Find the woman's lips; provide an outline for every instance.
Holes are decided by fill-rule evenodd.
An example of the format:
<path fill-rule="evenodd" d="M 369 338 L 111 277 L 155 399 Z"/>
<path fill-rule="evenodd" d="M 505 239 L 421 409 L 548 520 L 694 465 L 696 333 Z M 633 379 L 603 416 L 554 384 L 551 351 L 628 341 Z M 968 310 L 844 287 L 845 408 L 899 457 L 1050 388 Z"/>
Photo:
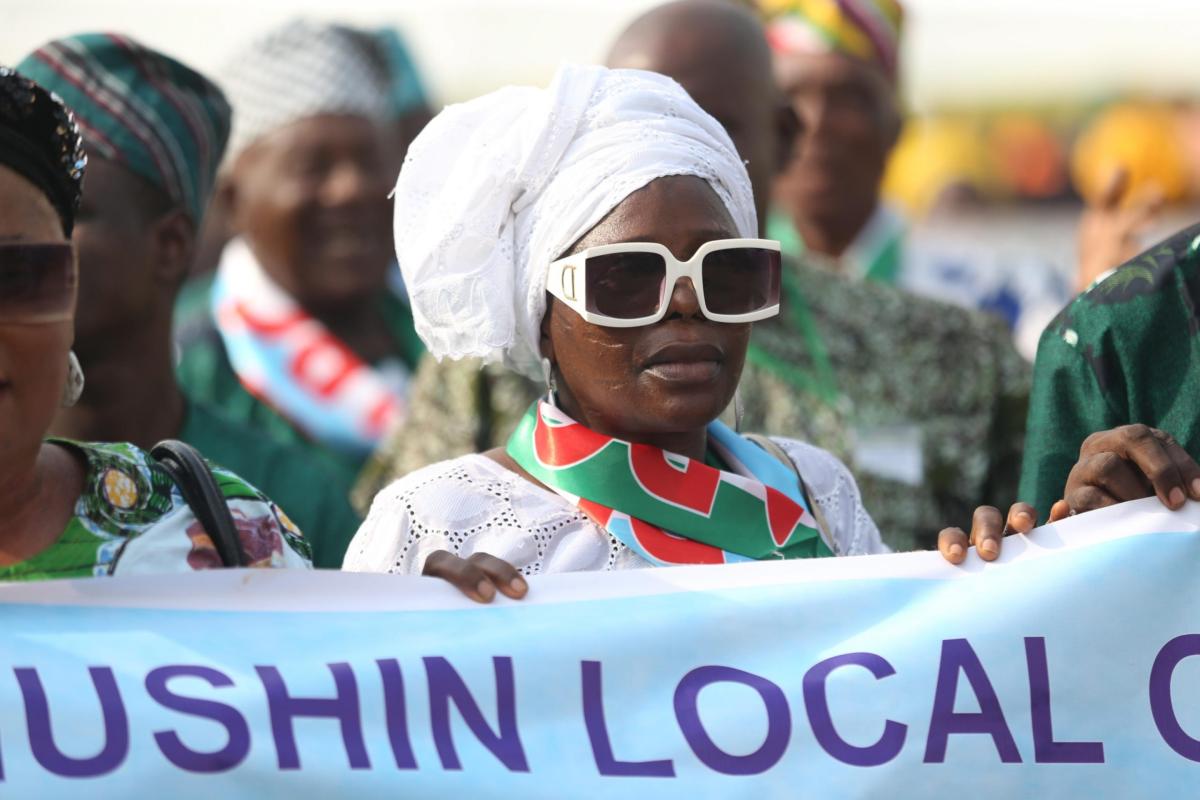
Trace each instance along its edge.
<path fill-rule="evenodd" d="M 724 355 L 720 348 L 706 343 L 676 343 L 660 348 L 643 362 L 643 371 L 663 380 L 681 383 L 704 383 L 715 379 L 723 366 Z"/>
<path fill-rule="evenodd" d="M 696 361 L 694 362 L 662 362 L 646 368 L 645 372 L 667 381 L 686 383 L 706 383 L 716 378 L 722 366 L 720 361 Z"/>

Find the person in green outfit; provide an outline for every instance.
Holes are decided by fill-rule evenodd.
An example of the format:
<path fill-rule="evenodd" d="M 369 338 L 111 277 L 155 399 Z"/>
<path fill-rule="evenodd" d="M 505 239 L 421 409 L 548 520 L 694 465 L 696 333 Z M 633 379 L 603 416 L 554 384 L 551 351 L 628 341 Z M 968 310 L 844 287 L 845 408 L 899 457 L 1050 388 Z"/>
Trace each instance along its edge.
<path fill-rule="evenodd" d="M 900 0 L 758 0 L 774 55 L 776 79 L 804 124 L 791 159 L 773 186 L 774 206 L 766 234 L 780 241 L 783 251 L 846 278 L 895 285 L 911 293 L 992 314 L 1004 320 L 1028 361 L 1033 359 L 1032 345 L 1048 321 L 1069 298 L 1068 283 L 1033 253 L 1003 252 L 931 232 L 914 232 L 900 209 L 880 193 L 884 176 L 902 129 L 903 112 L 900 88 L 900 53 L 905 14 Z"/>
<path fill-rule="evenodd" d="M 423 350 L 405 300 L 391 287 L 394 266 L 389 203 L 391 148 L 384 128 L 393 112 L 384 62 L 363 49 L 361 33 L 344 27 L 296 21 L 271 32 L 236 55 L 219 76 L 235 111 L 219 194 L 236 236 L 224 248 L 216 273 L 198 294 L 204 301 L 177 319 L 177 339 L 182 352 L 177 374 L 188 394 L 245 423 L 302 447 L 335 466 L 350 482 L 373 447 L 405 416 L 408 378 Z"/>
<path fill-rule="evenodd" d="M 76 403 L 83 389 L 83 371 L 71 350 L 78 275 L 75 253 L 70 242 L 87 161 L 80 132 L 70 111 L 57 97 L 19 73 L 0 66 L 0 582 L 179 571 L 219 567 L 222 563 L 213 542 L 164 469 L 139 447 L 128 443 L 102 444 L 45 437 L 58 406 Z M 216 467 L 213 472 L 251 567 L 310 567 L 309 547 L 297 528 L 273 502 L 235 474 Z"/>
<path fill-rule="evenodd" d="M 195 240 L 229 130 L 230 109 L 218 87 L 180 62 L 126 37 L 107 33 L 90 33 L 48 42 L 19 63 L 21 72 L 68 100 L 83 133 L 92 159 L 74 237 L 81 272 L 80 305 L 76 316 L 77 354 L 90 383 L 77 405 L 60 410 L 50 430 L 56 435 L 87 441 L 126 441 L 147 448 L 166 438 L 180 439 L 199 449 L 208 459 L 241 474 L 275 498 L 310 536 L 318 566 L 337 567 L 360 521 L 348 502 L 349 484 L 336 471 L 288 445 L 185 396 L 175 376 L 171 331 L 173 303 L 190 266 Z"/>
<path fill-rule="evenodd" d="M 905 293 L 894 287 L 840 277 L 786 257 L 781 315 L 756 323 L 740 385 L 740 428 L 801 439 L 832 452 L 852 469 L 865 503 L 890 547 L 901 550 L 933 546 L 938 529 L 950 521 L 968 521 L 978 504 L 1006 507 L 1015 495 L 1029 386 L 1029 368 L 1014 350 L 1002 325 L 989 317 Z M 716 0 L 684 0 L 654 8 L 632 23 L 614 45 L 609 65 L 650 69 L 674 77 L 703 108 L 726 127 L 748 169 L 761 225 L 773 178 L 788 158 L 787 146 L 797 125 L 785 101 L 772 89 L 770 54 L 760 22 L 748 11 Z M 411 391 L 409 417 L 369 464 L 355 490 L 355 505 L 364 511 L 378 491 L 390 482 L 425 465 L 470 452 L 481 452 L 505 442 L 541 386 L 500 366 L 429 358 L 419 368 Z"/>
<path fill-rule="evenodd" d="M 1193 486 L 1192 459 L 1200 459 L 1200 272 L 1200 225 L 1194 225 L 1149 248 L 1123 265 L 1070 303 L 1044 332 L 1037 352 L 1020 491 L 1044 519 L 1061 499 L 1074 511 L 1156 493 L 1173 508 L 1187 496 L 1200 499 L 1200 484 Z M 1151 455 L 1136 459 L 1139 450 Z"/>
<path fill-rule="evenodd" d="M 901 131 L 902 116 L 898 91 L 898 53 L 904 13 L 897 0 L 848 0 L 834 4 L 819 0 L 760 0 L 763 15 L 770 21 L 767 31 L 774 55 L 776 80 L 805 125 L 793 158 L 779 175 L 774 190 L 775 207 L 767 228 L 769 235 L 780 240 L 785 252 L 800 255 L 847 278 L 897 284 L 903 268 L 903 247 L 907 227 L 900 213 L 878 197 L 886 166 Z"/>

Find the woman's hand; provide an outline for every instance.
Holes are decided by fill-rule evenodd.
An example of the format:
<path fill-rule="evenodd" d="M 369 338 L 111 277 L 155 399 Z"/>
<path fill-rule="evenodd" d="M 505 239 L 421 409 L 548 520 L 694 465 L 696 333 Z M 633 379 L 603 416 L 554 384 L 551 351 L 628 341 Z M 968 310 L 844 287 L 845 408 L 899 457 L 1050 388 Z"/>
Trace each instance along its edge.
<path fill-rule="evenodd" d="M 1094 433 L 1083 442 L 1078 461 L 1069 474 L 1063 498 L 1052 506 L 1049 522 L 1055 522 L 1069 516 L 1140 498 L 1157 496 L 1166 507 L 1176 511 L 1187 499 L 1200 500 L 1200 465 L 1166 432 L 1139 423 Z M 954 564 L 963 563 L 968 545 L 975 545 L 982 559 L 990 561 L 999 556 L 1002 538 L 1012 533 L 1027 533 L 1036 525 L 1036 513 L 1028 503 L 1015 503 L 1004 521 L 996 507 L 982 506 L 975 511 L 969 538 L 960 528 L 946 528 L 939 533 L 938 548 L 944 558 Z"/>
<path fill-rule="evenodd" d="M 965 559 L 968 546 L 975 546 L 981 558 L 986 561 L 993 561 L 1000 555 L 1001 541 L 1005 536 L 1015 533 L 1027 533 L 1036 526 L 1036 512 L 1030 504 L 1018 502 L 1012 505 L 1006 519 L 997 508 L 990 506 L 980 506 L 975 511 L 969 536 L 959 527 L 944 528 L 938 535 L 938 549 L 945 559 L 953 564 L 961 564 Z"/>
<path fill-rule="evenodd" d="M 445 550 L 434 551 L 426 560 L 421 574 L 446 580 L 471 599 L 481 603 L 490 603 L 498 591 L 513 599 L 521 599 L 527 594 L 528 585 L 517 569 L 502 559 L 483 553 L 475 553 L 465 560 Z"/>
<path fill-rule="evenodd" d="M 1200 500 L 1200 466 L 1168 433 L 1139 423 L 1092 434 L 1083 443 L 1078 461 L 1069 474 L 1063 498 L 1054 504 L 1049 520 L 1053 522 L 1075 513 L 1082 513 L 1134 499 L 1157 496 L 1164 505 L 1173 510 L 1180 508 L 1188 498 Z"/>

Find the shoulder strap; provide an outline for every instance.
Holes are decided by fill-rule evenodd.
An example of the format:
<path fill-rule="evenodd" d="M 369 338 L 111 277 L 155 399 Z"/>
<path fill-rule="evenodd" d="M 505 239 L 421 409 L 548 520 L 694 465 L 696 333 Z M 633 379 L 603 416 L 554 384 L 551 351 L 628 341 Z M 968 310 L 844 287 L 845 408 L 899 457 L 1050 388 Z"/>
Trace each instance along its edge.
<path fill-rule="evenodd" d="M 158 461 L 179 488 L 184 499 L 212 541 L 225 567 L 245 566 L 247 561 L 240 544 L 236 526 L 225 500 L 210 469 L 198 451 L 190 445 L 178 440 L 163 440 L 151 450 L 152 457 Z"/>
<path fill-rule="evenodd" d="M 827 523 L 822 510 L 813 500 L 809 488 L 795 464 L 785 450 L 769 437 L 758 433 L 742 433 L 744 437 L 758 446 L 784 465 L 796 476 L 802 495 L 817 523 L 818 529 L 826 544 L 834 555 L 838 553 L 832 533 Z"/>

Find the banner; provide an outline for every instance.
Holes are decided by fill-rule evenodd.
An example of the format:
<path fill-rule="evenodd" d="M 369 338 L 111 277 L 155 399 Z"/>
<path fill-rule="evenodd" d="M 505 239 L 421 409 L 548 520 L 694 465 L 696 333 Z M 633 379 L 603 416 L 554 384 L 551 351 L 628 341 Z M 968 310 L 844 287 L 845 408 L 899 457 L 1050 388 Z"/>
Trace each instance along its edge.
<path fill-rule="evenodd" d="M 477 606 L 434 579 L 359 574 L 239 571 L 0 585 L 0 797 L 650 797 L 838 798 L 843 797 L 1178 797 L 1193 794 L 1200 778 L 1200 503 L 1173 514 L 1151 499 L 1077 517 L 1007 541 L 1000 562 L 951 566 L 932 553 L 534 577 L 528 599 Z"/>

